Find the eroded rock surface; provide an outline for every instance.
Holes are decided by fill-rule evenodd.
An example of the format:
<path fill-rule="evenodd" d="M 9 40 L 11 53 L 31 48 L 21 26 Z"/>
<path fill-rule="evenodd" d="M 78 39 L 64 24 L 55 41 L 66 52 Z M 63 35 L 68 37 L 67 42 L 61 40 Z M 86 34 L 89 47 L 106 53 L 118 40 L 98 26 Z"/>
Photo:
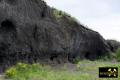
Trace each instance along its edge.
<path fill-rule="evenodd" d="M 48 61 L 56 61 L 59 63 L 67 60 L 72 61 L 75 57 L 83 59 L 86 58 L 92 60 L 96 59 L 100 56 L 104 55 L 109 52 L 109 49 L 107 43 L 99 33 L 84 27 L 84 26 L 73 20 L 68 16 L 63 15 L 62 17 L 58 18 L 54 15 L 54 13 L 53 9 L 48 6 L 47 6 L 45 2 L 41 0 L 0 0 L 0 61 L 1 71 L 3 70 L 3 66 L 5 68 L 12 64 L 14 64 L 17 62 L 26 62 L 30 63 L 42 61 L 43 60 L 47 62 Z"/>
<path fill-rule="evenodd" d="M 120 48 L 120 42 L 115 40 L 106 40 L 107 44 L 109 45 L 110 49 L 112 52 L 116 52 L 117 49 Z"/>

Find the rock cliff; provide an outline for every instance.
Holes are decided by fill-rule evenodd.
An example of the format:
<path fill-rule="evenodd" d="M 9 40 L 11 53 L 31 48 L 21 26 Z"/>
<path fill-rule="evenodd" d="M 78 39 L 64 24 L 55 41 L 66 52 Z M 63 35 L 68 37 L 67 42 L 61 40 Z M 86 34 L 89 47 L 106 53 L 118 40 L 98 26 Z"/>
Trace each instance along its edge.
<path fill-rule="evenodd" d="M 59 63 L 67 60 L 71 62 L 74 58 L 87 59 L 94 60 L 100 56 L 105 55 L 109 52 L 109 47 L 106 42 L 103 38 L 99 33 L 89 29 L 85 27 L 76 21 L 71 17 L 61 12 L 49 7 L 44 1 L 40 0 L 0 0 L 0 61 L 1 71 L 8 66 L 17 62 L 25 62 L 30 63 L 44 61 L 46 62 L 51 61 L 56 61 Z"/>
<path fill-rule="evenodd" d="M 120 42 L 115 40 L 106 40 L 107 44 L 109 45 L 110 49 L 112 52 L 116 52 L 117 49 L 120 48 Z"/>

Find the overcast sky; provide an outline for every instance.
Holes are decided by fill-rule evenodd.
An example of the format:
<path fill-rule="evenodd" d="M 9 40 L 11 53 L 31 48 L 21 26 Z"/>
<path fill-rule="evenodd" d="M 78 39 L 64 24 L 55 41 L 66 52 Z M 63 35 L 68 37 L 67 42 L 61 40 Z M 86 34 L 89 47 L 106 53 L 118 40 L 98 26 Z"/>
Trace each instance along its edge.
<path fill-rule="evenodd" d="M 119 40 L 120 42 L 120 0 L 45 0 L 49 6 L 54 7 L 58 9 L 66 12 L 69 13 L 69 14 L 77 19 L 78 19 L 78 21 L 85 25 L 87 25 L 89 28 L 99 32 L 105 39 L 112 39 Z"/>

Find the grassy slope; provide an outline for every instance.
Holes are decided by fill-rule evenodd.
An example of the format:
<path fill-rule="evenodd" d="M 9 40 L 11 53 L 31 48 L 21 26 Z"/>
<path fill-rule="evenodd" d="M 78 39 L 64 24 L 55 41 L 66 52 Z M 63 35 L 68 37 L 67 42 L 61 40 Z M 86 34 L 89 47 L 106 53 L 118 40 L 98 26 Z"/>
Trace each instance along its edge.
<path fill-rule="evenodd" d="M 110 67 L 108 66 L 112 67 L 114 66 L 119 67 L 119 72 L 120 70 L 120 63 L 105 62 L 101 61 L 89 61 L 85 60 L 80 62 L 76 65 L 68 64 L 63 65 L 65 66 L 61 68 L 60 67 L 54 68 L 53 68 L 49 66 L 42 66 L 38 64 L 29 65 L 23 64 L 18 64 L 14 67 L 13 67 L 10 69 L 8 69 L 6 74 L 9 80 L 10 77 L 13 80 L 120 80 L 120 76 L 119 74 L 119 78 L 113 79 L 114 78 L 110 79 L 102 79 L 98 78 L 98 68 L 101 67 L 106 67 L 104 66 Z"/>

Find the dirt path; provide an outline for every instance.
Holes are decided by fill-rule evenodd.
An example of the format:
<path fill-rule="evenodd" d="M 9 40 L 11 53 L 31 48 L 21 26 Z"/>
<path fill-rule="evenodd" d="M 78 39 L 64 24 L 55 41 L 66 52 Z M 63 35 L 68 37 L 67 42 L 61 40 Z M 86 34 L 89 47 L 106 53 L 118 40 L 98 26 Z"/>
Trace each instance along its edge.
<path fill-rule="evenodd" d="M 0 74 L 0 80 L 11 80 L 9 79 L 4 79 L 4 74 Z"/>
<path fill-rule="evenodd" d="M 3 75 L 0 75 L 0 80 L 3 80 Z"/>

